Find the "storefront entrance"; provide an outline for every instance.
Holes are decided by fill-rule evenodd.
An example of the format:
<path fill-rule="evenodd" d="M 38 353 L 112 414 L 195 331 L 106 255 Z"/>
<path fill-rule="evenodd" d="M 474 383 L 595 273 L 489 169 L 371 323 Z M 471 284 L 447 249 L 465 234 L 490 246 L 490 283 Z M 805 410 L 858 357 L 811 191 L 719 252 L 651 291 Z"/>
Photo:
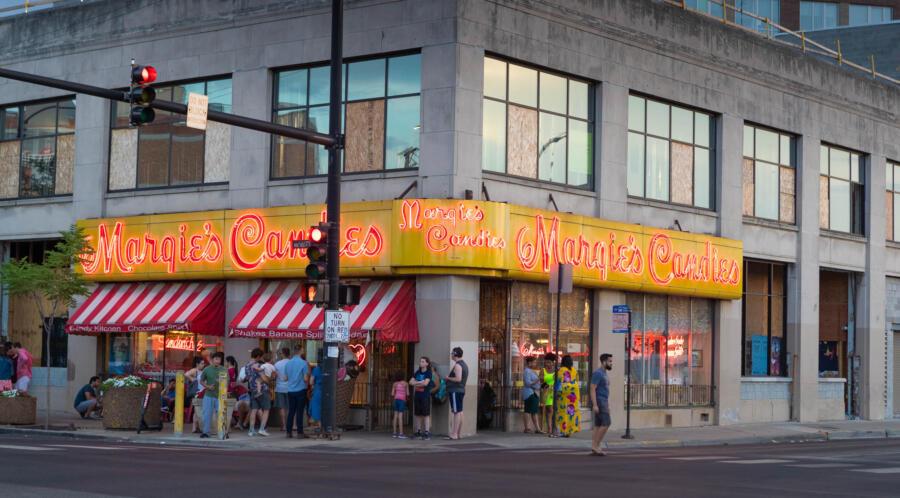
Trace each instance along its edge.
<path fill-rule="evenodd" d="M 820 292 L 819 343 L 818 370 L 820 381 L 829 384 L 839 381 L 845 381 L 843 390 L 844 414 L 851 416 L 859 415 L 858 398 L 855 393 L 857 383 L 859 362 L 854 348 L 855 328 L 854 317 L 856 286 L 856 279 L 853 273 L 822 270 L 820 274 Z M 826 391 L 837 389 L 829 386 Z M 841 414 L 831 414 L 835 417 Z"/>

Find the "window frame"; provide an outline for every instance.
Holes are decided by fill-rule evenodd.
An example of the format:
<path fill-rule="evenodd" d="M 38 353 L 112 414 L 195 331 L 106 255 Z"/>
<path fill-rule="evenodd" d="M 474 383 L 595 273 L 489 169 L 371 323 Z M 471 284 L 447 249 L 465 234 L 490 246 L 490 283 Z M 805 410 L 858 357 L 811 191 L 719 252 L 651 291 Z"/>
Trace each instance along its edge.
<path fill-rule="evenodd" d="M 848 22 L 847 26 L 862 26 L 887 23 L 893 21 L 893 7 L 886 5 L 856 4 L 850 4 L 848 10 Z M 861 24 L 852 24 L 852 10 L 861 8 L 866 10 L 866 21 Z M 882 15 L 882 20 L 875 22 L 872 21 L 872 17 L 873 11 L 879 11 L 888 16 L 886 21 Z"/>
<path fill-rule="evenodd" d="M 797 222 L 797 178 L 798 174 L 797 163 L 797 141 L 799 137 L 795 134 L 760 125 L 749 121 L 744 121 L 744 129 L 748 127 L 754 130 L 753 147 L 753 157 L 746 156 L 742 147 L 742 158 L 753 161 L 754 213 L 752 216 L 743 214 L 744 218 L 773 222 L 790 226 L 796 226 Z M 757 205 L 755 196 L 756 190 L 756 163 L 757 161 L 776 166 L 779 172 L 779 183 L 777 208 L 778 214 L 776 219 L 759 216 L 757 213 Z M 780 169 L 783 167 L 790 167 L 794 172 L 794 222 L 781 221 L 781 210 Z M 758 157 L 757 148 L 756 131 L 757 129 L 776 134 L 779 138 L 778 142 L 779 152 L 779 161 L 775 163 Z M 780 160 L 781 154 L 781 137 L 787 136 L 789 140 L 789 164 L 782 164 Z"/>
<path fill-rule="evenodd" d="M 826 29 L 832 29 L 840 26 L 840 2 L 826 1 L 800 0 L 798 7 L 799 14 L 798 17 L 798 25 L 800 30 L 807 31 Z M 803 17 L 803 7 L 805 3 L 812 9 L 811 20 L 812 26 L 804 27 L 802 23 Z M 832 27 L 825 22 L 826 18 L 826 7 L 831 7 L 835 9 L 835 23 Z M 821 17 L 823 22 L 822 26 L 815 26 L 815 9 L 820 7 Z"/>
<path fill-rule="evenodd" d="M 741 348 L 741 376 L 758 378 L 767 377 L 792 377 L 787 370 L 781 375 L 773 376 L 772 371 L 771 345 L 773 328 L 772 307 L 775 298 L 782 298 L 782 322 L 783 344 L 779 361 L 783 369 L 787 369 L 787 314 L 789 304 L 788 297 L 789 293 L 787 288 L 789 279 L 788 277 L 789 265 L 785 263 L 774 262 L 751 259 L 745 259 L 743 265 L 742 313 Z M 755 375 L 747 372 L 746 336 L 747 332 L 746 323 L 748 302 L 746 295 L 767 297 L 767 342 L 765 362 L 766 366 L 766 375 Z M 768 267 L 768 290 L 767 294 L 747 293 L 747 286 L 750 264 L 762 264 Z M 784 274 L 783 294 L 775 294 L 772 289 L 775 278 L 775 266 L 782 266 Z"/>
<path fill-rule="evenodd" d="M 900 161 L 893 161 L 889 159 L 886 162 L 886 180 L 889 173 L 891 176 L 891 188 L 885 190 L 886 194 L 891 194 L 891 200 L 892 204 L 891 209 L 892 217 L 890 230 L 886 229 L 885 237 L 886 241 L 900 243 L 900 233 L 896 230 L 898 223 L 898 209 L 900 209 L 900 179 L 900 175 L 897 175 L 898 170 L 900 170 Z M 884 213 L 887 214 L 887 205 Z"/>
<path fill-rule="evenodd" d="M 386 104 L 383 118 L 384 140 L 382 151 L 382 168 L 377 170 L 345 172 L 345 149 L 339 152 L 341 175 L 353 175 L 392 172 L 416 171 L 419 167 L 420 161 L 414 167 L 404 168 L 386 168 L 387 161 L 388 115 L 387 108 L 390 100 L 419 97 L 419 148 L 421 148 L 422 108 L 421 67 L 419 92 L 393 95 L 389 95 L 390 69 L 389 59 L 421 54 L 421 50 L 416 49 L 347 58 L 342 60 L 341 111 L 341 134 L 345 133 L 347 118 L 347 104 L 383 100 Z M 310 63 L 272 68 L 272 95 L 270 111 L 270 121 L 275 123 L 279 112 L 299 111 L 306 110 L 308 118 L 310 108 L 321 108 L 330 109 L 330 91 L 328 102 L 309 105 L 310 84 L 311 80 L 310 69 L 330 66 L 328 60 Z M 349 100 L 349 67 L 351 63 L 384 60 L 384 96 Z M 306 104 L 287 107 L 279 107 L 278 98 L 281 73 L 306 69 Z M 276 181 L 326 177 L 328 173 L 307 175 L 275 176 L 274 171 L 276 164 L 275 148 L 278 137 L 273 135 L 270 140 L 270 151 L 268 181 Z M 314 144 L 304 141 L 309 146 Z M 304 162 L 304 170 L 308 169 Z"/>
<path fill-rule="evenodd" d="M 192 183 L 172 184 L 172 160 L 174 129 L 175 124 L 186 120 L 186 116 L 182 119 L 176 119 L 173 113 L 169 112 L 170 117 L 166 123 L 159 123 L 155 120 L 147 125 L 135 126 L 130 124 L 124 125 L 117 125 L 117 107 L 129 105 L 128 103 L 113 101 L 110 110 L 109 135 L 107 155 L 107 193 L 120 193 L 150 191 L 177 188 L 189 188 L 203 186 L 228 185 L 230 181 L 216 182 L 206 182 L 206 160 L 207 130 L 201 130 L 203 150 L 201 166 L 201 181 Z M 141 135 L 143 127 L 167 123 L 169 129 L 168 136 L 167 184 L 144 187 L 139 187 L 140 169 Z M 135 180 L 133 188 L 111 190 L 109 185 L 112 156 L 112 135 L 114 130 L 123 130 L 126 129 L 137 129 L 137 139 L 135 145 Z M 233 88 L 233 74 L 227 74 L 169 82 L 161 82 L 148 86 L 157 91 L 161 88 L 167 88 L 171 89 L 177 86 L 184 86 L 204 83 L 204 94 L 208 95 L 208 86 L 210 82 L 228 80 L 232 81 L 232 106 L 234 93 Z"/>
<path fill-rule="evenodd" d="M 628 98 L 635 97 L 644 99 L 643 112 L 644 131 L 632 130 L 626 122 L 626 145 L 628 134 L 635 133 L 643 136 L 643 196 L 632 195 L 628 190 L 627 180 L 628 172 L 628 154 L 626 149 L 626 192 L 628 199 L 657 202 L 717 213 L 717 178 L 716 147 L 718 139 L 717 127 L 718 114 L 693 106 L 677 103 L 638 92 L 629 92 Z M 671 146 L 673 142 L 707 150 L 709 154 L 709 195 L 710 207 L 704 207 L 696 205 L 696 186 L 693 181 L 696 176 L 696 155 L 692 152 L 691 178 L 692 188 L 692 197 L 691 204 L 683 204 L 672 201 L 672 161 Z M 647 197 L 647 149 L 648 137 L 660 140 L 665 140 L 668 144 L 668 199 L 664 200 Z M 696 116 L 692 114 L 692 142 L 689 143 L 671 138 L 673 107 L 709 116 L 709 146 L 704 146 L 696 143 Z M 668 121 L 669 137 L 663 137 L 648 132 L 648 107 L 647 103 L 651 101 L 669 106 Z M 626 114 L 630 104 L 626 102 Z"/>
<path fill-rule="evenodd" d="M 77 111 L 77 102 L 76 95 L 67 95 L 67 96 L 47 98 L 7 104 L 0 104 L 0 110 L 14 108 L 18 109 L 16 137 L 7 139 L 0 135 L 0 143 L 19 142 L 17 173 L 16 197 L 0 198 L 0 200 L 47 199 L 62 197 L 71 197 L 74 193 L 56 193 L 56 158 L 58 154 L 58 137 L 74 135 L 78 129 L 74 128 L 71 132 L 59 133 L 60 106 L 63 102 L 70 101 L 75 102 L 74 107 Z M 22 145 L 25 141 L 35 139 L 47 139 L 54 138 L 54 174 L 52 178 L 51 187 L 52 194 L 46 195 L 24 196 L 22 181 L 23 157 Z M 55 132 L 51 134 L 45 134 L 30 136 L 25 136 L 25 118 L 24 109 L 28 106 L 40 105 L 54 103 L 55 114 L 54 125 Z M 74 179 L 74 158 L 73 156 L 72 173 Z"/>
<path fill-rule="evenodd" d="M 820 230 L 860 237 L 867 237 L 867 228 L 865 212 L 866 206 L 867 186 L 864 182 L 867 170 L 866 160 L 867 155 L 857 151 L 825 142 L 821 142 L 819 162 L 820 166 L 819 177 L 824 177 L 828 179 L 828 198 L 829 220 L 827 228 L 820 225 Z M 848 232 L 831 227 L 832 198 L 831 193 L 831 180 L 847 181 L 850 185 L 849 207 L 850 211 L 850 228 Z M 831 149 L 850 153 L 850 166 L 849 179 L 845 179 L 831 175 Z M 858 156 L 858 163 L 860 168 L 858 181 L 853 181 L 852 155 Z M 828 174 L 822 174 L 821 169 L 822 159 L 821 155 L 823 151 L 827 151 Z M 856 190 L 861 190 L 861 197 L 858 202 L 860 212 L 856 212 L 854 200 L 855 190 L 854 185 L 857 185 Z M 859 231 L 855 231 L 854 225 L 858 223 Z M 819 202 L 821 210 L 821 197 Z"/>
<path fill-rule="evenodd" d="M 595 192 L 597 176 L 594 157 L 596 136 L 595 93 L 597 82 L 593 80 L 558 71 L 490 52 L 486 52 L 483 59 L 493 59 L 505 64 L 505 99 L 484 95 L 484 83 L 482 83 L 482 123 L 484 118 L 484 101 L 488 100 L 505 105 L 504 150 L 506 154 L 503 161 L 504 171 L 485 169 L 484 158 L 482 157 L 481 171 L 516 178 L 587 191 Z M 565 175 L 566 181 L 562 183 L 551 180 L 540 179 L 540 150 L 534 159 L 537 176 L 533 177 L 517 175 L 509 173 L 508 155 L 509 135 L 509 108 L 510 104 L 537 112 L 536 144 L 540 147 L 540 137 L 541 129 L 540 122 L 541 112 L 566 120 L 566 160 Z M 569 121 L 573 119 L 587 124 L 588 144 L 591 152 L 588 156 L 590 169 L 586 185 L 576 185 L 569 182 L 570 172 L 568 156 L 569 150 Z M 536 93 L 535 106 L 509 101 L 510 78 L 509 74 L 511 64 L 536 71 Z M 541 107 L 541 73 L 566 79 L 566 113 L 561 113 Z M 571 114 L 569 87 L 570 80 L 587 85 L 587 119 Z M 482 140 L 485 133 L 482 128 Z"/>
<path fill-rule="evenodd" d="M 769 10 L 768 14 L 761 14 L 759 6 L 760 0 L 737 0 L 735 7 L 742 10 L 735 10 L 735 23 L 747 28 L 763 34 L 767 33 L 765 21 L 744 15 L 745 12 L 769 19 L 773 24 L 780 24 L 780 18 L 781 0 L 769 0 Z M 744 2 L 753 4 L 753 8 L 745 7 Z M 771 29 L 776 29 L 773 25 Z"/>

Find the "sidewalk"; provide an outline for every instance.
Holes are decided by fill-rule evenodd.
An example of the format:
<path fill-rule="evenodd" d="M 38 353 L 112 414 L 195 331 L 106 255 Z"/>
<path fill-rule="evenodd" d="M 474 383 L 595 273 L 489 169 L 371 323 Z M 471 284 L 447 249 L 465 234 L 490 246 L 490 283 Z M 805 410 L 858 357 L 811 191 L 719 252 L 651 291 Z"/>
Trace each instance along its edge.
<path fill-rule="evenodd" d="M 116 442 L 181 445 L 226 448 L 243 448 L 261 451 L 314 451 L 368 453 L 389 452 L 432 452 L 462 450 L 513 449 L 583 449 L 587 451 L 590 447 L 590 431 L 578 432 L 574 438 L 551 438 L 540 435 L 486 431 L 459 441 L 448 441 L 437 435 L 428 441 L 392 439 L 386 432 L 345 431 L 340 440 L 332 441 L 309 439 L 287 439 L 281 429 L 269 427 L 270 437 L 250 437 L 243 431 L 231 433 L 228 439 L 200 439 L 197 434 L 191 434 L 189 424 L 181 437 L 174 436 L 172 424 L 166 424 L 163 431 L 144 431 L 138 435 L 136 431 L 104 430 L 100 420 L 85 420 L 71 413 L 57 413 L 52 416 L 50 431 L 32 427 L 0 426 L 0 433 L 39 436 L 50 435 L 82 439 L 99 439 Z M 623 430 L 610 431 L 605 439 L 605 446 L 610 449 L 770 443 L 782 443 L 835 440 L 900 438 L 900 420 L 892 421 L 839 421 L 803 424 L 791 422 L 679 428 L 634 429 L 632 440 L 622 439 Z M 39 414 L 38 421 L 43 420 L 43 414 Z"/>

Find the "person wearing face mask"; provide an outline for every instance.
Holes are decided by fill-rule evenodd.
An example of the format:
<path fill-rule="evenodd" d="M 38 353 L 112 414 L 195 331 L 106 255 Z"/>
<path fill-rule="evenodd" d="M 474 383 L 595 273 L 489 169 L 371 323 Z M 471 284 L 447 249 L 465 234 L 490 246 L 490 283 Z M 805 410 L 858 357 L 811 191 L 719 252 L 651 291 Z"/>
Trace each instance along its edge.
<path fill-rule="evenodd" d="M 606 454 L 601 448 L 601 443 L 611 423 L 611 419 L 609 405 L 609 380 L 607 372 L 611 370 L 613 365 L 612 354 L 605 353 L 600 355 L 600 366 L 592 375 L 590 381 L 590 393 L 592 405 L 594 424 L 592 438 L 592 447 L 590 455 L 595 456 L 605 456 Z"/>

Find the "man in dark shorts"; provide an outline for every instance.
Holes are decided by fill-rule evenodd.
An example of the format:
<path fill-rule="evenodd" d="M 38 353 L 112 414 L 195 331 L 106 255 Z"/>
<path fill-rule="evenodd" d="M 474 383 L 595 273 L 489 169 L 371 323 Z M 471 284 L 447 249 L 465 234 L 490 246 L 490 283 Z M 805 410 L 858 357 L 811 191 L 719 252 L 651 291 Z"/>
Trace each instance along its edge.
<path fill-rule="evenodd" d="M 613 365 L 612 354 L 605 353 L 600 355 L 600 366 L 592 375 L 590 381 L 590 393 L 592 404 L 594 423 L 592 438 L 592 449 L 590 454 L 593 456 L 605 456 L 606 454 L 601 448 L 601 443 L 611 424 L 611 420 L 609 404 L 609 380 L 607 372 L 611 370 Z"/>
<path fill-rule="evenodd" d="M 460 435 L 463 417 L 463 401 L 468 374 L 468 365 L 462 360 L 463 354 L 463 350 L 459 347 L 453 347 L 451 354 L 451 359 L 454 363 L 450 370 L 450 375 L 444 377 L 446 384 L 446 388 L 449 398 L 452 415 L 452 422 L 450 435 L 444 438 L 450 440 L 458 440 L 462 436 Z"/>

